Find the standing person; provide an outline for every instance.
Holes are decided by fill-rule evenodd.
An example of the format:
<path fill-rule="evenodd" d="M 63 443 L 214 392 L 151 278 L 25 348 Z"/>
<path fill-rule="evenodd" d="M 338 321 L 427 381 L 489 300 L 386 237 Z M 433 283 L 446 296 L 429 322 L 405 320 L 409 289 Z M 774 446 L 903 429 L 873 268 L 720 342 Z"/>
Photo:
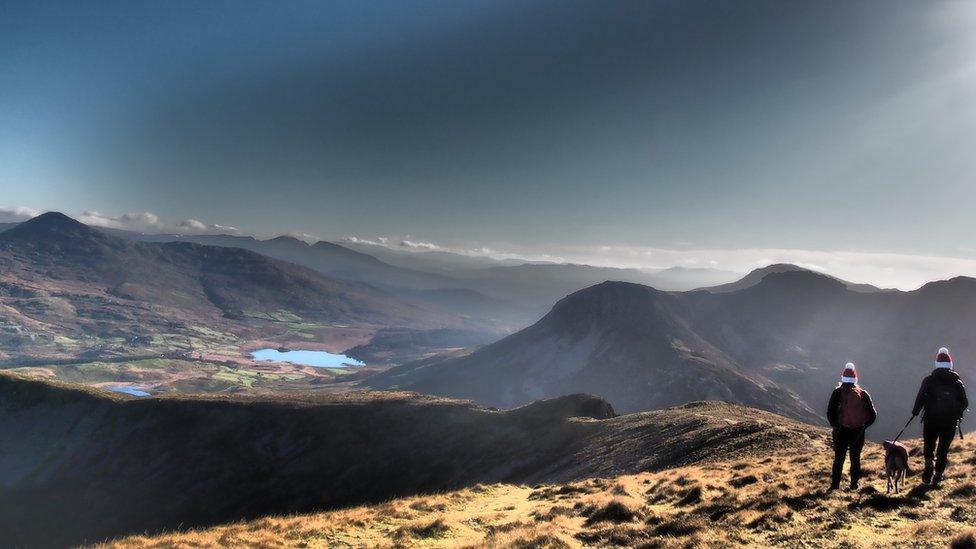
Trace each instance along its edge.
<path fill-rule="evenodd" d="M 923 483 L 937 486 L 942 481 L 947 464 L 947 455 L 957 427 L 968 406 L 968 400 L 965 389 L 958 375 L 953 369 L 953 361 L 947 348 L 943 347 L 938 351 L 933 372 L 923 379 L 913 409 L 913 416 L 922 412 L 925 466 L 922 477 Z"/>
<path fill-rule="evenodd" d="M 831 395 L 828 405 L 827 418 L 833 430 L 834 459 L 833 463 L 830 490 L 839 489 L 846 454 L 850 452 L 850 486 L 852 490 L 858 489 L 860 476 L 860 456 L 865 440 L 865 430 L 876 421 L 877 414 L 870 395 L 858 385 L 857 371 L 854 363 L 847 363 L 842 373 L 841 382 Z"/>

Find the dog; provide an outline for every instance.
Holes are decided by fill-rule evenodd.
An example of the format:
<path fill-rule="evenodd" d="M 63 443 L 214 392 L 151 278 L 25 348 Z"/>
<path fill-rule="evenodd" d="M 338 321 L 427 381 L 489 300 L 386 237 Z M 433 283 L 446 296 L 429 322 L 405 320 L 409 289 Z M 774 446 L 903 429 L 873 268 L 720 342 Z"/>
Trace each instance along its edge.
<path fill-rule="evenodd" d="M 903 483 L 905 477 L 909 471 L 909 449 L 902 443 L 895 441 L 884 441 L 883 446 L 885 450 L 885 468 L 887 479 L 887 494 L 894 488 L 896 494 L 899 493 L 900 487 Z"/>

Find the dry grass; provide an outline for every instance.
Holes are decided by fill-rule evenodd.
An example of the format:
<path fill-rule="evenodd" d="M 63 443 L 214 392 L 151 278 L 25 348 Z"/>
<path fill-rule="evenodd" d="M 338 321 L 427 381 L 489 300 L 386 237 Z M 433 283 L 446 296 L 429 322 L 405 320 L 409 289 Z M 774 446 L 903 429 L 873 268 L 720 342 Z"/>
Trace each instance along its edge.
<path fill-rule="evenodd" d="M 813 454 L 787 453 L 765 460 L 694 466 L 659 472 L 544 486 L 484 485 L 445 494 L 401 499 L 378 505 L 303 516 L 266 518 L 261 520 L 151 538 L 135 536 L 109 545 L 122 548 L 291 547 L 465 547 L 471 549 L 557 549 L 593 546 L 661 548 L 765 546 L 798 547 L 859 547 L 899 546 L 910 539 L 913 547 L 976 548 L 976 531 L 970 526 L 976 514 L 976 484 L 973 479 L 976 447 L 968 438 L 953 454 L 948 477 L 940 490 L 920 489 L 918 474 L 909 477 L 902 494 L 885 494 L 881 448 L 871 444 L 865 449 L 862 488 L 856 492 L 844 490 L 827 494 L 830 458 L 823 449 Z M 913 470 L 922 469 L 916 456 Z"/>

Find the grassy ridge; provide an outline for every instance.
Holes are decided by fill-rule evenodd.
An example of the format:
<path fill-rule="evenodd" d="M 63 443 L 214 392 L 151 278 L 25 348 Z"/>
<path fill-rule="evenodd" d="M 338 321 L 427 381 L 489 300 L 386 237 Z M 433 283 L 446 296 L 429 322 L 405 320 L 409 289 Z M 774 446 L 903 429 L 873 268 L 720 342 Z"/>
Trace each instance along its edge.
<path fill-rule="evenodd" d="M 823 445 L 811 452 L 785 450 L 762 459 L 728 460 L 658 472 L 533 487 L 508 484 L 487 485 L 435 495 L 404 498 L 377 505 L 310 515 L 268 517 L 254 521 L 155 537 L 134 536 L 107 545 L 114 549 L 246 546 L 279 547 L 360 547 L 383 548 L 414 547 L 520 548 L 623 547 L 662 548 L 765 547 L 870 548 L 902 545 L 909 539 L 912 547 L 973 547 L 973 521 L 976 516 L 975 443 L 971 438 L 953 448 L 950 475 L 941 489 L 931 491 L 919 485 L 918 474 L 909 477 L 905 493 L 886 495 L 883 474 L 883 450 L 872 443 L 865 450 L 866 479 L 859 491 L 825 492 L 831 459 Z M 920 447 L 920 441 L 909 441 L 910 446 Z"/>
<path fill-rule="evenodd" d="M 502 412 L 484 409 L 470 403 L 403 393 L 299 394 L 284 396 L 190 395 L 142 399 L 0 373 L 0 437 L 5 442 L 0 458 L 0 529 L 12 545 L 55 546 L 91 542 L 135 532 L 156 532 L 179 527 L 198 527 L 275 514 L 307 512 L 497 482 L 553 482 L 663 468 L 711 459 L 718 455 L 745 455 L 803 445 L 824 437 L 820 430 L 765 413 L 723 403 L 702 403 L 656 412 L 613 417 L 609 405 L 594 396 L 574 395 Z M 52 528 L 50 516 L 60 517 Z"/>

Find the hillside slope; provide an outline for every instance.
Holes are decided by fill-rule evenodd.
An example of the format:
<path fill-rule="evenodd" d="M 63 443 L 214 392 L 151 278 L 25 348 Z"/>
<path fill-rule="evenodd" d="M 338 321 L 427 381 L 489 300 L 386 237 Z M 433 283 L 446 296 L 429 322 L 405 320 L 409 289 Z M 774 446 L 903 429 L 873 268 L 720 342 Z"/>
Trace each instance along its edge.
<path fill-rule="evenodd" d="M 803 451 L 785 449 L 760 459 L 733 458 L 660 472 L 533 486 L 505 484 L 482 485 L 454 492 L 397 499 L 382 504 L 311 515 L 272 517 L 203 530 L 153 537 L 133 536 L 108 545 L 113 548 L 181 547 L 212 548 L 227 546 L 390 548 L 417 547 L 496 549 L 603 547 L 677 548 L 700 547 L 872 548 L 903 547 L 970 549 L 976 542 L 973 520 L 976 515 L 976 485 L 973 481 L 976 445 L 969 436 L 964 444 L 958 444 L 950 476 L 941 489 L 930 491 L 919 485 L 918 475 L 909 476 L 904 493 L 886 495 L 881 448 L 871 443 L 865 449 L 866 476 L 859 491 L 824 492 L 830 459 L 822 443 L 812 443 Z M 912 465 L 920 469 L 917 455 Z M 917 449 L 918 440 L 907 443 Z"/>
<path fill-rule="evenodd" d="M 683 465 L 724 456 L 752 456 L 822 440 L 824 431 L 763 412 L 721 403 L 700 403 L 667 410 L 615 417 L 607 402 L 583 395 L 569 396 L 505 412 L 493 411 L 468 403 L 400 393 L 303 396 L 276 399 L 235 397 L 166 397 L 142 399 L 38 381 L 0 372 L 0 437 L 5 442 L 0 458 L 0 530 L 12 545 L 61 546 L 137 532 L 192 527 L 266 515 L 310 511 L 493 482 L 561 482 L 593 476 L 616 475 Z"/>

